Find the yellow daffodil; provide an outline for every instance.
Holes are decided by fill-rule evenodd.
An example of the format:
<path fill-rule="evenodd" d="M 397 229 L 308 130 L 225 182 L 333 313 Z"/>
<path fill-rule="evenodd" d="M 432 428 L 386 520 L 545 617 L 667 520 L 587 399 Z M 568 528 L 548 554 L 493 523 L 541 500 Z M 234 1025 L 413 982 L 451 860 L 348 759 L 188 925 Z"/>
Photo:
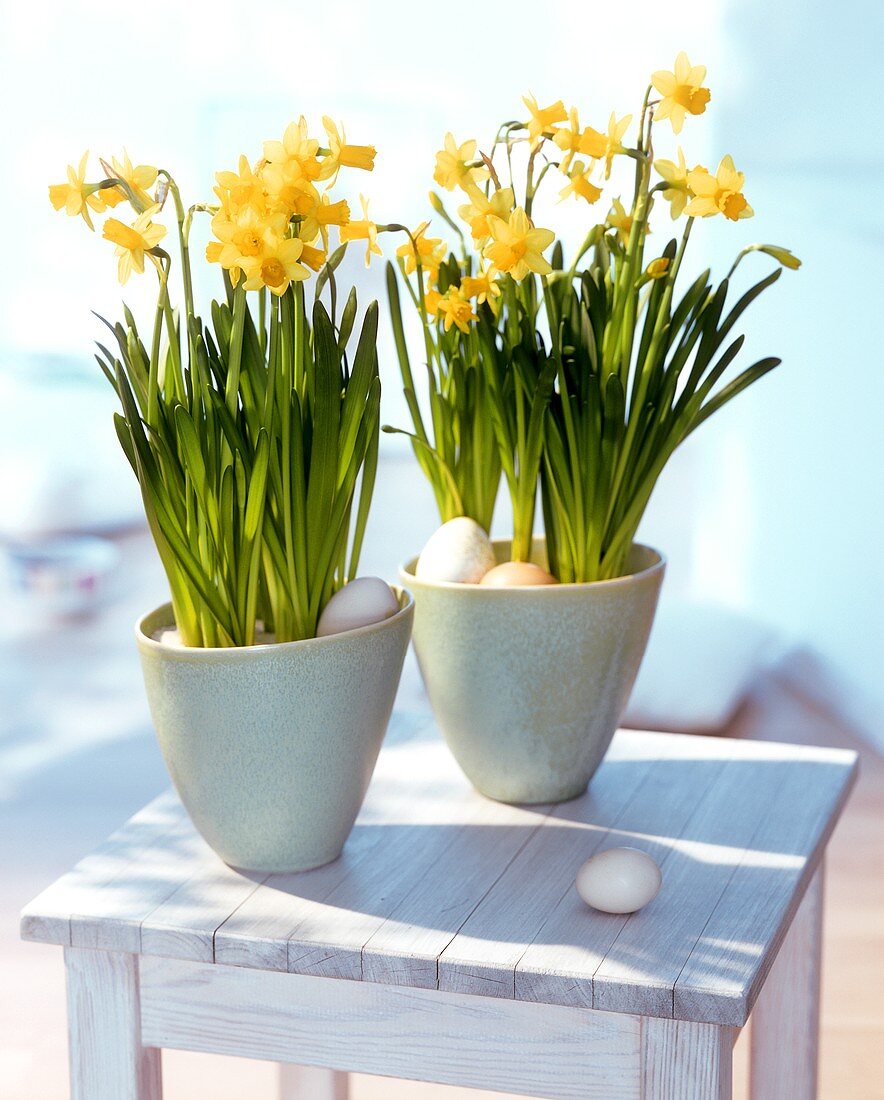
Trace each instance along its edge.
<path fill-rule="evenodd" d="M 297 123 L 291 122 L 286 129 L 282 141 L 267 141 L 263 142 L 264 159 L 268 164 L 285 167 L 295 168 L 306 180 L 315 180 L 320 178 L 322 167 L 317 155 L 319 147 L 318 139 L 309 138 L 307 121 L 302 115 Z"/>
<path fill-rule="evenodd" d="M 245 209 L 250 209 L 257 214 L 262 215 L 266 212 L 267 200 L 263 180 L 253 169 L 245 155 L 240 155 L 237 172 L 225 171 L 216 173 L 216 186 L 214 190 L 220 201 L 222 209 L 228 216 L 234 217 Z"/>
<path fill-rule="evenodd" d="M 591 127 L 580 128 L 577 108 L 572 108 L 569 114 L 569 126 L 555 129 L 552 138 L 564 155 L 560 164 L 562 171 L 568 171 L 573 157 L 578 154 L 598 159 L 606 155 L 608 144 L 607 137 Z"/>
<path fill-rule="evenodd" d="M 565 173 L 570 182 L 560 191 L 560 202 L 573 195 L 576 198 L 581 198 L 591 204 L 597 201 L 601 196 L 603 190 L 591 182 L 590 177 L 593 165 L 585 165 L 580 161 L 576 161 L 570 171 Z"/>
<path fill-rule="evenodd" d="M 736 171 L 732 157 L 728 155 L 722 159 L 714 176 L 706 169 L 700 166 L 687 173 L 687 184 L 694 196 L 686 206 L 684 211 L 691 217 L 708 217 L 720 213 L 730 220 L 735 221 L 753 216 L 754 212 L 742 193 L 744 181 L 744 173 Z"/>
<path fill-rule="evenodd" d="M 103 227 L 103 237 L 116 245 L 115 254 L 118 258 L 118 276 L 121 284 L 126 284 L 133 270 L 139 273 L 143 272 L 145 253 L 156 247 L 167 231 L 163 225 L 153 224 L 151 219 L 160 209 L 158 205 L 153 205 L 138 216 L 130 227 L 116 218 L 108 218 Z"/>
<path fill-rule="evenodd" d="M 260 254 L 246 259 L 242 268 L 246 278 L 243 285 L 245 290 L 259 290 L 265 287 L 278 296 L 284 294 L 291 282 L 309 279 L 309 270 L 299 262 L 303 251 L 303 242 L 297 238 L 279 236 L 271 229 L 267 229 L 262 237 Z"/>
<path fill-rule="evenodd" d="M 662 191 L 663 198 L 669 202 L 671 215 L 674 220 L 680 217 L 691 195 L 687 181 L 688 172 L 683 151 L 679 146 L 677 152 L 678 162 L 662 159 L 654 161 L 654 166 L 657 172 L 669 186 Z"/>
<path fill-rule="evenodd" d="M 154 204 L 155 199 L 148 193 L 147 188 L 152 187 L 156 181 L 158 173 L 157 168 L 146 165 L 133 166 L 129 157 L 128 152 L 124 149 L 122 157 L 119 161 L 115 157 L 111 159 L 111 169 L 108 174 L 121 180 L 130 188 L 136 199 L 136 210 L 140 206 L 143 210 Z M 107 200 L 110 195 L 114 194 L 114 204 L 124 198 L 129 198 L 128 194 L 123 189 L 108 189 L 102 196 Z"/>
<path fill-rule="evenodd" d="M 329 154 L 322 162 L 320 178 L 332 180 L 329 186 L 334 182 L 341 167 L 350 167 L 369 171 L 373 170 L 376 151 L 375 146 L 347 144 L 343 126 L 340 131 L 334 121 L 329 116 L 323 116 L 323 125 L 328 136 Z"/>
<path fill-rule="evenodd" d="M 698 115 L 704 112 L 711 97 L 709 89 L 701 86 L 706 74 L 705 66 L 691 66 L 687 54 L 683 51 L 678 54 L 673 71 L 661 70 L 653 73 L 651 79 L 652 84 L 662 97 L 655 110 L 654 121 L 669 118 L 674 132 L 678 134 L 682 129 L 686 114 Z"/>
<path fill-rule="evenodd" d="M 477 144 L 474 139 L 458 145 L 450 131 L 445 138 L 444 148 L 436 154 L 436 165 L 434 173 L 434 180 L 447 190 L 452 191 L 459 186 L 466 189 L 468 184 L 476 184 L 486 179 L 489 174 L 488 169 L 481 165 L 475 166 L 477 155 Z"/>
<path fill-rule="evenodd" d="M 308 244 L 303 245 L 300 261 L 317 273 L 325 263 L 327 258 L 327 254 L 324 250 L 316 248 Z"/>
<path fill-rule="evenodd" d="M 532 149 L 539 145 L 544 135 L 552 133 L 556 124 L 568 120 L 568 114 L 561 99 L 544 108 L 540 108 L 535 97 L 529 94 L 522 97 L 523 102 L 528 109 L 530 117 L 527 123 L 529 138 Z"/>
<path fill-rule="evenodd" d="M 670 265 L 670 260 L 665 257 L 659 257 L 648 264 L 645 273 L 649 279 L 656 280 L 661 278 L 666 275 Z"/>
<path fill-rule="evenodd" d="M 379 255 L 383 254 L 378 244 L 378 226 L 368 218 L 368 201 L 364 196 L 360 196 L 363 214 L 363 218 L 359 220 L 350 220 L 340 227 L 340 238 L 341 244 L 356 240 L 367 240 L 365 259 L 365 267 L 370 267 L 372 254 Z"/>
<path fill-rule="evenodd" d="M 327 192 L 321 195 L 311 187 L 311 192 L 303 194 L 293 213 L 302 219 L 299 225 L 298 236 L 307 243 L 314 243 L 317 239 L 321 239 L 323 249 L 327 251 L 329 242 L 328 227 L 332 225 L 342 227 L 350 221 L 351 213 L 349 205 L 346 200 L 331 201 Z"/>
<path fill-rule="evenodd" d="M 408 240 L 396 250 L 396 255 L 403 260 L 404 271 L 406 275 L 412 274 L 416 269 L 418 257 L 424 272 L 435 273 L 444 259 L 447 252 L 447 246 L 440 238 L 427 238 L 426 233 L 429 223 L 424 221 L 412 234 L 413 242 Z"/>
<path fill-rule="evenodd" d="M 436 304 L 435 312 L 442 317 L 445 331 L 449 331 L 454 324 L 462 333 L 468 334 L 470 323 L 477 319 L 471 301 L 463 295 L 460 288 L 451 286 L 445 294 L 440 296 Z"/>
<path fill-rule="evenodd" d="M 623 151 L 622 140 L 632 121 L 632 114 L 627 115 L 618 120 L 615 112 L 612 112 L 609 121 L 607 133 L 605 137 L 605 149 L 604 153 L 605 163 L 605 178 L 609 179 L 612 167 L 613 157 Z"/>
<path fill-rule="evenodd" d="M 552 269 L 548 261 L 542 256 L 542 252 L 553 243 L 555 235 L 551 230 L 535 228 L 522 207 L 517 207 L 507 221 L 489 214 L 488 220 L 492 241 L 484 248 L 484 255 L 499 271 L 508 273 L 517 281 L 524 279 L 530 270 L 541 275 L 549 274 Z"/>
<path fill-rule="evenodd" d="M 501 295 L 501 289 L 497 277 L 498 273 L 492 265 L 484 271 L 480 271 L 476 276 L 465 276 L 461 281 L 460 287 L 462 296 L 469 299 L 475 298 L 478 306 L 487 301 L 494 306 L 494 300 Z"/>
<path fill-rule="evenodd" d="M 251 207 L 245 207 L 231 219 L 223 210 L 213 217 L 211 225 L 218 242 L 212 242 L 207 246 L 206 255 L 209 262 L 217 262 L 229 272 L 233 286 L 238 284 L 241 272 L 263 254 L 265 234 L 269 228 L 275 235 L 281 236 L 285 231 L 287 220 L 284 214 L 268 215 L 257 214 Z"/>
<path fill-rule="evenodd" d="M 608 215 L 606 222 L 607 226 L 616 230 L 620 241 L 625 248 L 628 244 L 633 224 L 632 214 L 627 213 L 620 200 L 616 198 L 613 201 L 613 209 Z M 650 231 L 646 224 L 643 235 L 647 235 Z"/>
<path fill-rule="evenodd" d="M 63 183 L 49 186 L 49 199 L 56 210 L 64 209 L 69 216 L 81 216 L 90 229 L 94 229 L 89 209 L 99 213 L 104 211 L 106 205 L 98 187 L 84 182 L 89 154 L 87 150 L 83 155 L 76 170 L 71 164 L 67 168 L 67 180 Z"/>
<path fill-rule="evenodd" d="M 442 296 L 438 290 L 429 288 L 424 295 L 424 308 L 426 313 L 431 317 L 436 315 Z"/>
<path fill-rule="evenodd" d="M 459 207 L 458 214 L 470 226 L 472 238 L 478 243 L 486 241 L 491 235 L 488 220 L 489 214 L 507 221 L 515 206 L 514 192 L 512 187 L 500 188 L 489 197 L 478 187 L 470 187 L 469 192 L 470 202 Z"/>

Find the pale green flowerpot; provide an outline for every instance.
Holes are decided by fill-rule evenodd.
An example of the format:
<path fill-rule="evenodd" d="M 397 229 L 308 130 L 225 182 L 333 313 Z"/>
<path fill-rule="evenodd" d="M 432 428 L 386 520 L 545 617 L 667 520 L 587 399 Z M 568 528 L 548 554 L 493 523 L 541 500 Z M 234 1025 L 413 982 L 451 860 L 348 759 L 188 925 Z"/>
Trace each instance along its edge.
<path fill-rule="evenodd" d="M 339 856 L 362 804 L 389 721 L 410 636 L 415 605 L 409 593 L 396 589 L 401 611 L 380 623 L 311 640 L 234 648 L 185 648 L 157 642 L 151 635 L 174 622 L 168 604 L 142 618 L 135 628 L 149 704 L 165 763 L 183 803 L 200 833 L 224 861 L 237 868 L 258 872 L 299 872 L 327 863 Z"/>
<path fill-rule="evenodd" d="M 467 777 L 481 793 L 503 802 L 540 803 L 564 801 L 583 794 L 609 746 L 631 692 L 648 641 L 666 565 L 661 553 L 636 543 L 630 553 L 630 575 L 602 582 L 509 588 L 419 580 L 414 574 L 416 558 L 400 568 L 400 579 L 413 592 L 416 606 L 413 636 L 415 650 L 434 714 L 448 744 Z M 493 543 L 498 562 L 509 560 L 510 543 L 498 540 Z M 544 541 L 535 539 L 534 561 L 546 568 Z"/>

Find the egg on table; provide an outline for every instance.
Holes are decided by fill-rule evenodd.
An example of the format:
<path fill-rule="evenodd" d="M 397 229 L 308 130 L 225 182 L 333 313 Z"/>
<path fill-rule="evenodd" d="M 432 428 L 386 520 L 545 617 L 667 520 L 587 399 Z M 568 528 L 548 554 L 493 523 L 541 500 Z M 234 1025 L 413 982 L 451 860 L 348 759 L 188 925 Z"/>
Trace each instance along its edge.
<path fill-rule="evenodd" d="M 614 847 L 596 854 L 586 861 L 577 872 L 575 884 L 579 895 L 587 905 L 603 912 L 615 914 L 628 914 L 643 908 L 657 895 L 662 883 L 662 874 L 656 861 L 644 851 L 629 847 Z"/>
<path fill-rule="evenodd" d="M 457 517 L 441 525 L 427 542 L 418 560 L 415 573 L 417 578 L 424 581 L 449 582 L 474 584 L 479 583 L 484 575 L 495 566 L 496 560 L 490 539 L 481 526 L 469 517 Z"/>
<path fill-rule="evenodd" d="M 369 576 L 356 578 L 345 585 L 332 596 L 320 616 L 316 633 L 317 638 L 355 629 L 382 621 L 394 615 L 399 609 L 398 601 L 390 586 L 378 577 Z"/>
<path fill-rule="evenodd" d="M 503 563 L 492 568 L 481 578 L 480 585 L 499 587 L 528 586 L 537 585 L 554 585 L 558 583 L 555 577 L 539 566 L 529 562 L 520 562 L 513 561 Z"/>

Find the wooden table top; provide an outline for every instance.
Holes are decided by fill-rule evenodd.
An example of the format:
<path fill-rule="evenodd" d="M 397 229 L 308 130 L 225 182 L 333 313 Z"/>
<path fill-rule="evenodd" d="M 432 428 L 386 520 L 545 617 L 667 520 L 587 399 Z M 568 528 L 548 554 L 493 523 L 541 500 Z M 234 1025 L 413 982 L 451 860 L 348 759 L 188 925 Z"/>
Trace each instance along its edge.
<path fill-rule="evenodd" d="M 30 904 L 22 914 L 22 936 L 37 941 L 272 970 L 740 1026 L 746 1019 L 849 793 L 856 770 L 856 754 L 845 750 L 621 730 L 584 798 L 553 806 L 513 807 L 489 801 L 471 790 L 425 713 L 404 711 L 395 715 L 365 805 L 341 858 L 321 869 L 294 875 L 244 875 L 226 866 L 199 837 L 172 792 L 155 800 Z M 663 869 L 663 887 L 651 905 L 631 916 L 609 916 L 586 908 L 573 888 L 576 870 L 592 853 L 622 844 L 651 852 Z"/>

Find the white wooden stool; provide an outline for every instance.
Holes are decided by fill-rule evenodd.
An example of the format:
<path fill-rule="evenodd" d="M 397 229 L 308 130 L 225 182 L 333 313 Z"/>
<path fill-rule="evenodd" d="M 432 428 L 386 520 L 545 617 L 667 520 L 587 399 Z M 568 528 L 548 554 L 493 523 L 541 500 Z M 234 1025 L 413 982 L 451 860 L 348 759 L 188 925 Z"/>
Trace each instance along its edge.
<path fill-rule="evenodd" d="M 856 755 L 843 751 L 639 732 L 620 732 L 586 797 L 553 807 L 509 807 L 475 795 L 428 723 L 404 740 L 400 732 L 415 716 L 398 715 L 400 741 L 384 749 L 362 814 L 340 860 L 301 875 L 245 875 L 229 869 L 207 848 L 171 793 L 156 800 L 26 908 L 21 924 L 24 938 L 64 945 L 68 975 L 72 1100 L 158 1100 L 161 1094 L 160 1048 L 169 1047 L 279 1061 L 285 1100 L 345 1100 L 348 1071 L 485 1088 L 539 1097 L 609 1100 L 718 1100 L 731 1095 L 731 1050 L 752 1011 L 752 1100 L 808 1100 L 816 1094 L 823 853 L 856 771 Z M 663 888 L 647 909 L 628 917 L 607 916 L 583 906 L 572 884 L 578 866 L 596 850 L 623 844 L 647 849 L 663 867 Z"/>

